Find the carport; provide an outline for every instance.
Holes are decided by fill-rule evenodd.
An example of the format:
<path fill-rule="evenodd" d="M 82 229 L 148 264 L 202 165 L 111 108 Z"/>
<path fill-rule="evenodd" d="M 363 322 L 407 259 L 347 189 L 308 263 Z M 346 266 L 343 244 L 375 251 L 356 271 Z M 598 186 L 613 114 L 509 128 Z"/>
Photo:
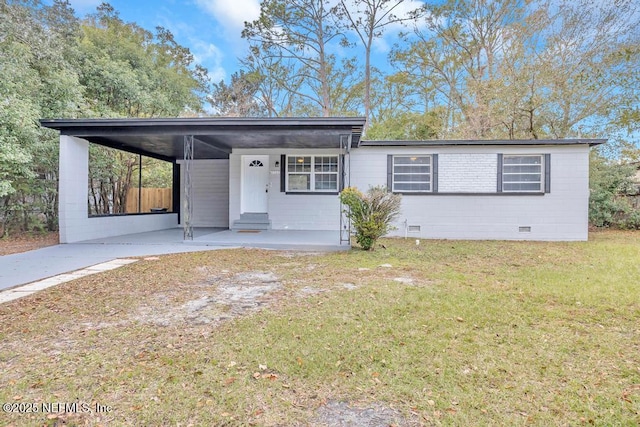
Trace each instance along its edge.
<path fill-rule="evenodd" d="M 176 228 L 182 225 L 183 240 L 197 242 L 191 221 L 194 204 L 199 201 L 192 196 L 191 163 L 198 160 L 229 159 L 234 151 L 247 152 L 254 150 L 333 150 L 340 155 L 341 186 L 349 185 L 349 151 L 359 145 L 364 118 L 174 118 L 152 119 L 65 119 L 41 120 L 41 126 L 60 131 L 59 200 L 60 243 L 71 243 Z M 173 166 L 173 213 L 154 212 L 126 215 L 90 217 L 87 210 L 88 186 L 88 148 L 91 143 L 171 162 Z M 271 234 L 276 242 L 284 234 L 272 233 L 250 233 L 240 238 L 236 235 L 228 234 L 228 238 L 236 243 L 265 239 Z M 348 224 L 341 217 L 340 228 L 335 228 L 337 244 L 348 243 Z M 237 190 L 234 186 L 228 190 L 235 198 Z"/>

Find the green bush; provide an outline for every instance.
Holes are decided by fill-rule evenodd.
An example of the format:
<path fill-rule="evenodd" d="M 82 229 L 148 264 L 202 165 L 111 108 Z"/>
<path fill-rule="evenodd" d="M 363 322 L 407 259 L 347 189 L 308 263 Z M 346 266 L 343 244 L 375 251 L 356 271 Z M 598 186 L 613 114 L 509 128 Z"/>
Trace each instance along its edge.
<path fill-rule="evenodd" d="M 640 230 L 640 210 L 636 209 L 632 209 L 629 214 L 625 217 L 624 221 L 621 225 L 621 228 L 627 229 Z"/>
<path fill-rule="evenodd" d="M 600 155 L 596 152 L 592 152 L 590 164 L 590 188 L 589 211 L 589 222 L 596 227 L 612 227 L 632 229 L 640 228 L 640 212 L 634 209 L 626 196 L 635 193 L 633 182 L 631 178 L 635 171 L 633 166 L 617 163 Z"/>
<path fill-rule="evenodd" d="M 356 242 L 365 250 L 373 250 L 378 239 L 386 234 L 395 228 L 391 224 L 396 217 L 400 214 L 401 204 L 401 196 L 397 194 L 393 194 L 387 191 L 386 187 L 370 187 L 366 194 L 361 193 L 357 188 L 349 187 L 340 192 L 340 200 L 343 205 L 347 206 L 346 214 L 355 230 L 356 238 Z"/>

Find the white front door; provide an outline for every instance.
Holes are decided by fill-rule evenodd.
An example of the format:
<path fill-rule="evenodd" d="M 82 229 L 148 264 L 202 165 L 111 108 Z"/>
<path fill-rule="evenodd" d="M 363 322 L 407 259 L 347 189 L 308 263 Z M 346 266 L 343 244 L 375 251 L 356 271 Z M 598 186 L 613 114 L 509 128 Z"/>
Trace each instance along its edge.
<path fill-rule="evenodd" d="M 248 156 L 246 155 L 242 157 L 242 200 L 241 213 L 267 213 L 268 199 L 269 173 L 269 155 L 264 155 Z"/>

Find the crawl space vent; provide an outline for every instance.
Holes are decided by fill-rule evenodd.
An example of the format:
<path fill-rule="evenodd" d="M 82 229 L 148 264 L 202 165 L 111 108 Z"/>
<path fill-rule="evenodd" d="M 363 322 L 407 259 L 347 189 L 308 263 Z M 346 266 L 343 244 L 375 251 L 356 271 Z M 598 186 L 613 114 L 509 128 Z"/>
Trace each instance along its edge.
<path fill-rule="evenodd" d="M 520 226 L 519 228 L 519 232 L 531 232 L 531 227 L 529 226 Z"/>
<path fill-rule="evenodd" d="M 412 232 L 415 233 L 420 232 L 421 228 L 420 225 L 409 225 L 408 228 L 408 232 Z"/>

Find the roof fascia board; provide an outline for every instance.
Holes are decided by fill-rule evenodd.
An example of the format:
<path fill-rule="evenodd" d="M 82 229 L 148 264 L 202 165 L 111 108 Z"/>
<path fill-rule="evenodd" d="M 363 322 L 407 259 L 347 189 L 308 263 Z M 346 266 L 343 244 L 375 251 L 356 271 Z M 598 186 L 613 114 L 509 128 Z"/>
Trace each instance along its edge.
<path fill-rule="evenodd" d="M 168 128 L 181 127 L 195 128 L 206 127 L 210 131 L 212 127 L 228 127 L 232 128 L 243 127 L 255 128 L 260 127 L 272 128 L 283 127 L 317 127 L 321 128 L 332 127 L 342 127 L 350 129 L 363 126 L 366 120 L 362 117 L 328 117 L 326 118 L 200 118 L 126 119 L 41 119 L 40 124 L 45 127 L 60 130 L 104 128 L 116 129 L 121 128 L 144 128 L 163 127 Z"/>
<path fill-rule="evenodd" d="M 367 147 L 416 146 L 499 146 L 512 145 L 516 146 L 567 145 L 574 145 L 587 144 L 591 146 L 607 143 L 607 139 L 549 139 L 545 140 L 436 140 L 414 141 L 382 141 L 364 140 L 360 142 L 360 147 Z"/>

